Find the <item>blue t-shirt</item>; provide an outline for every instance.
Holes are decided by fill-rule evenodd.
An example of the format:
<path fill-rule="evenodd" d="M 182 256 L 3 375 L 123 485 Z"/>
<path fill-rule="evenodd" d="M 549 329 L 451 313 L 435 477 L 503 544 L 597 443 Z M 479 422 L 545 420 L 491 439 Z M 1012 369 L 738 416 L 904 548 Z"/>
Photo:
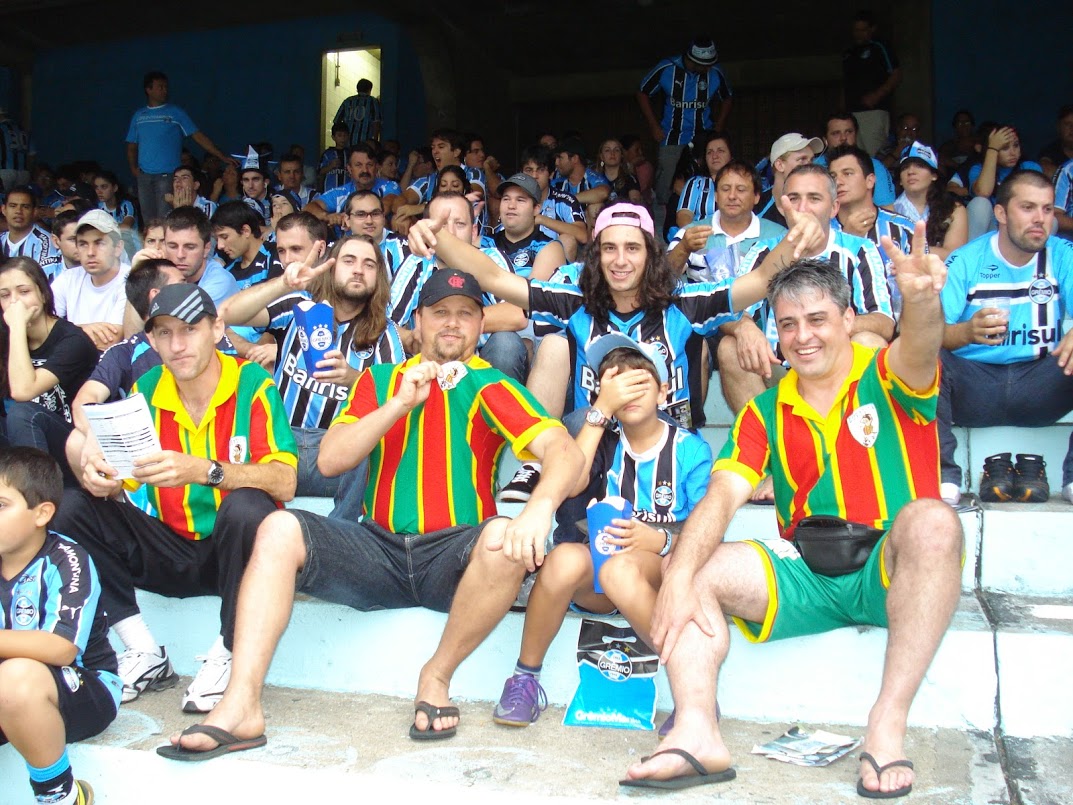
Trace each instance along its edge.
<path fill-rule="evenodd" d="M 133 114 L 126 138 L 126 143 L 136 143 L 138 147 L 138 166 L 144 173 L 161 174 L 173 172 L 180 164 L 183 139 L 196 133 L 198 129 L 190 117 L 182 108 L 170 103 L 155 107 L 144 107 Z"/>
<path fill-rule="evenodd" d="M 995 188 L 989 198 L 994 201 L 998 186 L 1015 170 L 1033 170 L 1042 173 L 1042 168 L 1037 162 L 1025 160 L 1012 167 L 996 167 L 996 175 Z M 971 196 L 975 198 L 975 194 L 972 189 L 982 170 L 982 163 L 977 163 L 969 168 L 967 187 Z"/>
<path fill-rule="evenodd" d="M 233 275 L 219 262 L 213 259 L 207 262 L 202 275 L 197 284 L 208 293 L 217 307 L 221 305 L 223 301 L 238 292 L 239 286 Z"/>
<path fill-rule="evenodd" d="M 1013 266 L 1004 259 L 998 249 L 998 233 L 987 233 L 953 252 L 946 261 L 948 276 L 941 297 L 946 324 L 951 325 L 969 320 L 980 308 L 993 306 L 990 301 L 1000 297 L 1010 300 L 1010 319 L 1006 339 L 994 345 L 972 343 L 954 351 L 959 357 L 991 364 L 1007 364 L 1038 359 L 1052 352 L 1063 336 L 1062 320 L 1066 312 L 1064 299 L 1073 297 L 1073 243 L 1053 236 L 1047 240 L 1045 249 L 1024 266 Z"/>

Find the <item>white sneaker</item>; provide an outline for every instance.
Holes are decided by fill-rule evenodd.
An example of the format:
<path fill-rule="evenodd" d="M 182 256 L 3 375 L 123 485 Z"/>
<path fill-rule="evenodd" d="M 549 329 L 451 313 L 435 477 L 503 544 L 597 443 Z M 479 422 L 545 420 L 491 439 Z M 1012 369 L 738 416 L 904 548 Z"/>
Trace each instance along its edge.
<path fill-rule="evenodd" d="M 205 655 L 197 656 L 203 663 L 184 695 L 182 702 L 182 711 L 188 713 L 208 713 L 217 705 L 222 698 L 230 680 L 232 664 L 231 654 L 222 655 Z"/>
<path fill-rule="evenodd" d="M 961 491 L 960 486 L 951 482 L 943 482 L 940 486 L 940 496 L 942 500 L 951 506 L 956 507 L 960 503 Z"/>
<path fill-rule="evenodd" d="M 159 654 L 129 649 L 121 653 L 118 658 L 118 674 L 123 683 L 122 702 L 126 703 L 134 700 L 147 689 L 155 691 L 171 688 L 177 683 L 178 679 L 167 656 L 165 648 L 161 645 Z"/>
<path fill-rule="evenodd" d="M 1062 495 L 1068 502 L 1073 503 L 1073 482 L 1072 482 L 1063 486 Z"/>

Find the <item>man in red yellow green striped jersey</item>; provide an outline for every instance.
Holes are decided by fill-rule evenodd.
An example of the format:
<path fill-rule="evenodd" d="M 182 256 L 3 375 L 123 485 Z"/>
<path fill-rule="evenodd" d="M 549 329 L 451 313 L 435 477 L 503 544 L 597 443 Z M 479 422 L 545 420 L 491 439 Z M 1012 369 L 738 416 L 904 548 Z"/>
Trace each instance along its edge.
<path fill-rule="evenodd" d="M 206 290 L 189 283 L 164 286 L 153 300 L 144 329 L 163 362 L 136 379 L 131 393 L 143 393 L 162 449 L 134 460 L 133 480 L 123 481 L 88 437 L 82 480 L 85 489 L 66 493 L 59 518 L 64 533 L 77 534 L 94 558 L 100 572 L 103 603 L 126 650 L 120 656 L 119 671 L 124 683 L 123 702 L 132 700 L 145 690 L 171 687 L 177 680 L 164 647 L 158 644 L 143 619 L 135 597 L 135 587 L 177 597 L 212 594 L 221 595 L 221 632 L 182 701 L 185 712 L 208 712 L 220 699 L 230 674 L 234 617 L 239 585 L 259 523 L 295 494 L 297 450 L 284 407 L 270 375 L 261 366 L 219 353 L 214 346 L 223 336 L 225 326 Z M 151 513 L 111 499 L 125 483 L 130 490 L 143 486 Z"/>
<path fill-rule="evenodd" d="M 825 261 L 801 260 L 779 273 L 769 286 L 768 299 L 790 370 L 778 386 L 759 395 L 742 410 L 716 463 L 707 494 L 691 514 L 667 565 L 652 624 L 652 636 L 667 666 L 678 717 L 663 746 L 689 754 L 713 775 L 732 766 L 715 717 L 716 677 L 730 645 L 725 613 L 731 615 L 749 640 L 760 641 L 816 633 L 856 623 L 888 627 L 886 662 L 879 696 L 869 715 L 857 792 L 866 798 L 902 796 L 912 788 L 913 772 L 903 748 L 908 710 L 959 601 L 963 534 L 955 512 L 939 500 L 937 404 L 943 317 L 939 296 L 947 274 L 942 260 L 927 253 L 924 226 L 918 223 L 910 256 L 884 238 L 904 300 L 901 335 L 888 347 L 874 350 L 851 342 L 854 314 L 844 276 Z M 774 478 L 775 499 L 783 540 L 723 543 L 729 521 L 767 472 Z M 808 516 L 841 518 L 870 531 L 855 560 L 837 566 L 807 549 Z M 680 754 L 664 752 L 627 770 L 632 786 L 694 775 Z"/>
<path fill-rule="evenodd" d="M 450 613 L 440 643 L 420 674 L 410 735 L 415 740 L 449 738 L 456 733 L 460 712 L 450 704 L 449 684 L 455 670 L 510 610 L 526 573 L 541 564 L 556 508 L 576 486 L 584 460 L 562 423 L 548 417 L 525 388 L 474 355 L 483 322 L 482 292 L 474 276 L 451 268 L 439 268 L 424 283 L 414 321 L 421 353 L 401 364 L 372 366 L 358 377 L 346 407 L 323 437 L 317 466 L 330 478 L 369 457 L 369 481 L 364 500 L 364 520 L 359 523 L 292 510 L 271 515 L 261 526 L 240 594 L 233 675 L 225 697 L 204 723 L 243 741 L 261 740 L 265 724 L 260 695 L 273 652 L 289 620 L 295 590 L 361 610 L 421 606 Z M 521 459 L 542 457 L 546 471 L 522 512 L 512 520 L 496 517 L 495 496 L 500 458 L 508 447 Z M 167 756 L 206 757 L 223 744 L 207 734 L 173 734 Z"/>

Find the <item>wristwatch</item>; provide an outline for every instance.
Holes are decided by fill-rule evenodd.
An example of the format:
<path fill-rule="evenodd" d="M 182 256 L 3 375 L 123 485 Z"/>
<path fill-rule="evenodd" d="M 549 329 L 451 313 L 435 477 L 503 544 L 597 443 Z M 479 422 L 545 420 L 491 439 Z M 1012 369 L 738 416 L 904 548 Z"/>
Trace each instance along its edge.
<path fill-rule="evenodd" d="M 224 481 L 224 469 L 221 463 L 215 460 L 211 460 L 211 464 L 207 478 L 207 485 L 213 487 L 219 486 Z"/>
<path fill-rule="evenodd" d="M 660 529 L 665 535 L 666 542 L 658 555 L 661 557 L 667 556 L 670 551 L 672 542 L 672 535 L 669 529 L 663 528 Z"/>
<path fill-rule="evenodd" d="M 590 425 L 603 428 L 606 428 L 610 418 L 604 414 L 598 409 L 592 406 L 585 415 L 585 422 Z"/>

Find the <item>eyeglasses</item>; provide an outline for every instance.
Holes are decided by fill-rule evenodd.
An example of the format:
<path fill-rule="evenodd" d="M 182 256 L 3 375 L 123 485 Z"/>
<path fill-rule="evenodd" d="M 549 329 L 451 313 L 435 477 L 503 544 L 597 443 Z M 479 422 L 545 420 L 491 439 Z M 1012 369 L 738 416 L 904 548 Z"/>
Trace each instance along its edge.
<path fill-rule="evenodd" d="M 349 213 L 349 216 L 358 219 L 359 221 L 368 218 L 379 218 L 384 216 L 384 212 L 379 209 L 369 211 L 358 211 Z"/>

